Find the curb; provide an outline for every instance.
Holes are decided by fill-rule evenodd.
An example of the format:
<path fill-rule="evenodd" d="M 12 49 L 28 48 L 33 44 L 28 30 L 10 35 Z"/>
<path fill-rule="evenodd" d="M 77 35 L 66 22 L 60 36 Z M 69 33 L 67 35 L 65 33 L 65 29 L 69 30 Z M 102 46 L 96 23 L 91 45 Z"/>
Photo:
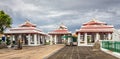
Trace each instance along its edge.
<path fill-rule="evenodd" d="M 45 57 L 42 59 L 47 59 L 51 56 L 58 52 L 65 47 L 65 46 L 57 50 Z"/>

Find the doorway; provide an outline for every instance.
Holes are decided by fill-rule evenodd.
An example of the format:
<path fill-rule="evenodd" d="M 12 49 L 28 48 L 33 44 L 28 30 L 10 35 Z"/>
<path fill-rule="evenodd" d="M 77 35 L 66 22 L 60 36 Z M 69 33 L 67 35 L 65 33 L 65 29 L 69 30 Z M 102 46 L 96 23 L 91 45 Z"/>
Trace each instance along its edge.
<path fill-rule="evenodd" d="M 87 43 L 89 44 L 93 44 L 94 42 L 94 38 L 93 40 L 92 35 L 87 35 Z"/>
<path fill-rule="evenodd" d="M 28 45 L 28 34 L 23 34 L 22 38 L 23 37 L 22 41 L 23 39 L 23 44 L 26 45 Z"/>

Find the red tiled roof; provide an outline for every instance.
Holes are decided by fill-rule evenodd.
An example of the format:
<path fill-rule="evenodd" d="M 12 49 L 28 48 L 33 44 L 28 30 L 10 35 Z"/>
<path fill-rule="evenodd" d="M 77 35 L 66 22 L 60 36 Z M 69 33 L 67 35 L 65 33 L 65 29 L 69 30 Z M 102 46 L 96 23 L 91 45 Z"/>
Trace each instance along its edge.
<path fill-rule="evenodd" d="M 80 29 L 81 30 L 77 30 L 77 34 L 79 32 L 113 32 L 114 28 L 112 25 L 108 25 L 103 22 L 100 22 L 93 20 L 89 22 L 84 24 L 83 25 Z"/>
<path fill-rule="evenodd" d="M 83 27 L 79 30 L 76 32 L 113 32 L 114 27 L 113 29 L 113 27 L 109 27 L 105 26 L 107 27 Z"/>
<path fill-rule="evenodd" d="M 49 34 L 70 34 L 72 33 L 68 31 L 66 26 L 62 23 L 59 27 L 59 28 L 53 31 L 48 33 Z"/>
<path fill-rule="evenodd" d="M 113 26 L 111 25 L 84 25 L 86 26 L 82 26 L 81 29 L 94 29 L 99 28 L 100 29 L 109 28 L 113 28 Z"/>
<path fill-rule="evenodd" d="M 17 27 L 19 28 L 14 28 L 10 29 L 10 31 L 14 31 L 23 30 L 37 30 L 42 31 L 34 27 Z"/>
<path fill-rule="evenodd" d="M 29 23 L 31 22 L 25 22 L 25 23 L 20 26 L 21 27 L 16 28 L 12 28 L 5 32 L 5 34 L 14 34 L 27 33 L 34 33 L 46 35 L 45 33 L 35 27 L 34 26 L 36 25 Z M 25 25 L 25 26 L 24 27 L 24 25 Z M 27 26 L 26 27 L 26 25 L 27 25 Z"/>
<path fill-rule="evenodd" d="M 70 34 L 72 32 L 70 32 L 66 29 L 62 30 L 58 29 L 59 30 L 54 30 L 53 32 L 49 32 L 49 34 Z"/>
<path fill-rule="evenodd" d="M 94 29 L 81 29 L 76 32 L 113 32 L 114 29 L 112 28 L 107 28 L 101 29 L 98 28 Z"/>
<path fill-rule="evenodd" d="M 25 34 L 29 33 L 29 34 L 33 33 L 44 34 L 45 34 L 45 33 L 35 30 L 21 30 L 23 31 L 20 30 L 18 31 L 8 31 L 4 33 L 7 34 L 20 34 L 25 33 Z"/>
<path fill-rule="evenodd" d="M 103 25 L 107 24 L 105 22 L 101 22 L 97 20 L 94 19 L 88 22 L 83 24 L 84 25 L 92 25 L 97 24 L 95 25 L 105 24 Z"/>
<path fill-rule="evenodd" d="M 30 28 L 27 29 L 17 28 L 14 28 L 10 29 L 10 30 L 5 32 L 5 34 L 9 34 L 22 33 L 37 33 L 42 34 L 43 32 L 35 28 L 33 29 L 28 29 Z"/>
<path fill-rule="evenodd" d="M 68 30 L 54 30 L 56 31 L 52 31 L 55 32 L 68 32 Z"/>
<path fill-rule="evenodd" d="M 36 25 L 31 23 L 32 22 L 26 21 L 25 23 L 20 25 L 20 27 L 36 27 Z"/>

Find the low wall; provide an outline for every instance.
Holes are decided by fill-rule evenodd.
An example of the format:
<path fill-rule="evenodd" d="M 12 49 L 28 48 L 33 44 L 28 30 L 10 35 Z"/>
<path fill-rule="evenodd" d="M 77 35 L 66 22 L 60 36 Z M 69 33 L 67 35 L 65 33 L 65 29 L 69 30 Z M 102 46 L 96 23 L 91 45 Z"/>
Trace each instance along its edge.
<path fill-rule="evenodd" d="M 118 58 L 120 58 L 120 41 L 115 41 L 105 40 L 100 42 L 101 44 L 101 50 L 104 52 L 114 56 Z"/>

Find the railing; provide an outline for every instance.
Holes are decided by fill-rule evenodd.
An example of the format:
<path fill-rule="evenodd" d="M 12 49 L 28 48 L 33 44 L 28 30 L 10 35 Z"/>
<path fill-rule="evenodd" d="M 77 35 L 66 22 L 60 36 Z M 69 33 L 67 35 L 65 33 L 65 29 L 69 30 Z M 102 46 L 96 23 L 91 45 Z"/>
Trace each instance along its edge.
<path fill-rule="evenodd" d="M 120 53 L 120 41 L 102 41 L 102 48 L 110 50 L 116 52 Z"/>

